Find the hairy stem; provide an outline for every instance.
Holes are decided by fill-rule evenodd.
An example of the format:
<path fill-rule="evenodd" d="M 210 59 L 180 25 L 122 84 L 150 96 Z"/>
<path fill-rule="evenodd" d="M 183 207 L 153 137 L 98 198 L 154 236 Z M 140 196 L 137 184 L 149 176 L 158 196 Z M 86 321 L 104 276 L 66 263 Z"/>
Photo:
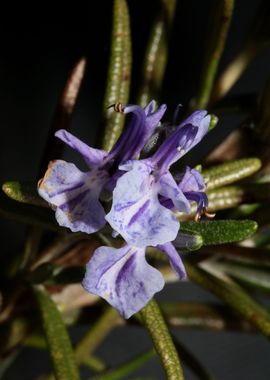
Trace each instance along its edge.
<path fill-rule="evenodd" d="M 184 380 L 183 370 L 175 347 L 167 327 L 157 303 L 153 298 L 141 311 L 137 314 L 142 323 L 147 329 L 152 339 L 155 348 L 160 358 L 168 380 Z"/>

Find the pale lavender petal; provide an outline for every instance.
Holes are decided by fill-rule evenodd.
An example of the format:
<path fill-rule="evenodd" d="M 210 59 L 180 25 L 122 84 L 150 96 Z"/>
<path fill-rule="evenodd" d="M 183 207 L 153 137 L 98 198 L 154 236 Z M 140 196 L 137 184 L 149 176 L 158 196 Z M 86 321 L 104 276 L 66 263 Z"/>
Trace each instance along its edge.
<path fill-rule="evenodd" d="M 50 163 L 49 167 L 44 177 L 39 183 L 38 191 L 40 196 L 48 202 L 54 208 L 56 208 L 56 219 L 61 226 L 70 228 L 73 232 L 80 231 L 90 233 L 97 231 L 105 225 L 105 213 L 103 208 L 99 201 L 99 195 L 102 188 L 108 177 L 106 172 L 100 170 L 82 173 L 74 164 L 59 160 Z"/>
<path fill-rule="evenodd" d="M 85 161 L 90 168 L 96 168 L 102 166 L 106 157 L 108 156 L 108 153 L 102 150 L 89 147 L 89 146 L 67 131 L 63 129 L 62 130 L 58 130 L 55 134 L 55 136 L 82 155 Z"/>
<path fill-rule="evenodd" d="M 207 132 L 210 124 L 211 116 L 207 115 L 207 111 L 205 110 L 198 110 L 194 112 L 186 119 L 180 124 L 180 128 L 186 125 L 186 124 L 190 124 L 194 126 L 198 127 L 198 132 L 196 135 L 191 148 L 198 144 Z"/>
<path fill-rule="evenodd" d="M 99 200 L 99 192 L 101 191 L 96 188 L 89 188 L 83 193 L 79 194 L 76 198 L 68 200 L 57 208 L 55 216 L 59 225 L 69 228 L 73 232 L 83 232 L 89 234 L 93 233 L 103 228 L 106 223 L 105 216 L 105 212 Z"/>
<path fill-rule="evenodd" d="M 172 201 L 175 208 L 179 211 L 189 213 L 191 210 L 189 202 L 181 190 L 178 186 L 170 172 L 166 172 L 168 173 L 162 175 L 160 178 L 159 182 L 160 184 L 160 188 L 159 193 L 166 198 L 171 200 Z"/>
<path fill-rule="evenodd" d="M 141 148 L 145 145 L 147 141 L 151 136 L 154 132 L 164 114 L 167 108 L 168 107 L 164 104 L 162 104 L 156 111 L 154 110 L 149 107 L 146 119 L 146 129 L 145 134 L 143 140 L 143 144 Z"/>
<path fill-rule="evenodd" d="M 133 162 L 134 168 L 118 179 L 116 186 L 113 192 L 113 202 L 111 210 L 106 216 L 106 220 L 109 222 L 113 229 L 120 233 L 125 240 L 131 245 L 139 247 L 144 247 L 149 245 L 153 246 L 174 240 L 177 234 L 179 227 L 179 222 L 173 212 L 161 205 L 158 197 L 159 183 L 155 181 L 154 176 L 150 174 L 151 168 L 147 165 L 143 165 L 143 162 L 139 162 L 136 166 Z"/>
<path fill-rule="evenodd" d="M 39 181 L 38 188 L 39 195 L 48 202 L 53 205 L 57 206 L 63 203 L 63 198 L 66 193 L 70 193 L 73 197 L 77 196 L 81 192 L 84 187 L 85 183 L 87 179 L 87 174 L 82 172 L 72 163 L 68 163 L 62 160 L 57 160 L 55 161 L 51 161 L 45 174 L 43 179 Z"/>
<path fill-rule="evenodd" d="M 201 213 L 204 207 L 208 207 L 208 199 L 205 193 L 206 187 L 204 180 L 201 174 L 197 170 L 187 167 L 183 177 L 178 186 L 183 192 L 185 196 L 190 202 L 195 201 L 197 204 L 197 212 Z"/>
<path fill-rule="evenodd" d="M 172 243 L 168 243 L 157 246 L 157 247 L 165 253 L 166 253 L 168 257 L 172 268 L 182 281 L 183 280 L 187 278 L 187 276 L 186 271 L 183 263 L 181 258 L 179 254 Z"/>
<path fill-rule="evenodd" d="M 184 192 L 199 191 L 204 191 L 206 190 L 206 186 L 203 178 L 201 174 L 195 169 L 191 169 L 188 167 L 186 167 L 186 170 L 179 184 L 180 189 Z"/>
<path fill-rule="evenodd" d="M 83 286 L 88 292 L 99 295 L 117 309 L 124 318 L 128 318 L 147 304 L 154 294 L 162 289 L 164 285 L 164 280 L 160 272 L 148 264 L 145 258 L 145 248 L 136 248 L 127 245 L 119 249 L 107 247 L 101 247 L 97 249 L 87 265 L 85 277 L 83 281 Z"/>
<path fill-rule="evenodd" d="M 156 102 L 155 100 L 151 100 L 144 108 L 144 109 L 146 116 L 150 115 L 151 114 L 155 111 L 156 107 Z"/>

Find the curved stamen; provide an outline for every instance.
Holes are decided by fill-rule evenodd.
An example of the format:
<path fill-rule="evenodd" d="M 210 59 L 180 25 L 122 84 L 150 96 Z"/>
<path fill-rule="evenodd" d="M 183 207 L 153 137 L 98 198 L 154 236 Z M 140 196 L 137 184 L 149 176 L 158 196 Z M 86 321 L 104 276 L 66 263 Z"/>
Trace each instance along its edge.
<path fill-rule="evenodd" d="M 118 102 L 118 103 L 113 104 L 107 107 L 109 108 L 107 109 L 112 108 L 113 108 L 115 112 L 124 113 L 124 109 L 122 103 Z"/>

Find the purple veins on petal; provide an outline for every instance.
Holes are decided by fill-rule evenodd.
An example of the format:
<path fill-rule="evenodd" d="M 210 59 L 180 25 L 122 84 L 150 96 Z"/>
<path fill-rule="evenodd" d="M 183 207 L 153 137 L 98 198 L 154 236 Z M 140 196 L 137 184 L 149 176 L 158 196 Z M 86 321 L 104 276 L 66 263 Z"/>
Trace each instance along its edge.
<path fill-rule="evenodd" d="M 39 195 L 53 206 L 56 210 L 56 218 L 59 225 L 70 228 L 74 232 L 80 231 L 90 233 L 97 231 L 105 225 L 105 213 L 103 208 L 99 201 L 99 195 L 102 188 L 107 179 L 107 174 L 103 171 L 95 171 L 84 173 L 79 170 L 75 165 L 61 160 L 57 160 L 50 163 L 47 171 L 43 179 L 39 182 L 38 189 Z"/>
<path fill-rule="evenodd" d="M 177 234 L 179 227 L 179 222 L 172 211 L 161 205 L 159 198 L 160 185 L 151 173 L 151 167 L 141 161 L 131 161 L 122 167 L 131 170 L 120 177 L 113 192 L 113 202 L 111 210 L 106 216 L 106 219 L 110 224 L 113 229 L 120 233 L 125 240 L 130 244 L 138 247 L 153 246 L 174 240 Z"/>
<path fill-rule="evenodd" d="M 123 161 L 136 157 L 140 150 L 140 142 L 145 132 L 146 124 L 146 116 L 144 110 L 140 106 L 132 105 L 122 105 L 122 111 L 124 114 L 133 113 L 130 121 L 125 128 L 119 138 L 116 142 L 109 154 L 110 159 L 114 160 L 118 164 Z"/>
<path fill-rule="evenodd" d="M 177 128 L 163 143 L 158 149 L 152 157 L 153 164 L 159 167 L 164 173 L 168 170 L 173 163 L 177 161 L 188 152 L 191 148 L 196 135 L 198 131 L 198 127 L 194 126 L 190 124 L 188 124 L 180 128 Z"/>
<path fill-rule="evenodd" d="M 196 145 L 198 144 L 207 132 L 210 122 L 211 116 L 207 115 L 207 111 L 203 110 L 199 110 L 194 112 L 175 129 L 163 143 L 156 152 L 153 157 L 153 161 L 159 165 L 162 166 L 165 171 L 169 169 L 170 165 L 171 165 L 178 160 Z"/>
<path fill-rule="evenodd" d="M 152 298 L 154 294 L 162 289 L 164 285 L 164 280 L 160 272 L 148 264 L 145 258 L 145 248 L 137 248 L 127 245 L 119 249 L 108 247 L 101 247 L 96 250 L 87 265 L 86 272 L 82 285 L 89 292 L 100 296 L 117 309 L 124 318 L 128 318 L 139 310 Z"/>
<path fill-rule="evenodd" d="M 180 124 L 180 128 L 181 128 L 188 124 L 198 127 L 198 133 L 197 133 L 190 149 L 192 148 L 200 142 L 207 132 L 210 124 L 211 116 L 207 115 L 207 111 L 205 110 L 196 110 L 186 119 Z"/>
<path fill-rule="evenodd" d="M 85 173 L 81 172 L 73 163 L 68 163 L 62 160 L 50 161 L 50 163 L 43 179 L 39 182 L 38 187 L 39 194 L 47 201 L 52 204 L 56 206 L 60 205 L 66 197 L 65 194 L 68 192 L 72 192 L 75 196 L 81 192 L 81 189 L 85 182 Z"/>

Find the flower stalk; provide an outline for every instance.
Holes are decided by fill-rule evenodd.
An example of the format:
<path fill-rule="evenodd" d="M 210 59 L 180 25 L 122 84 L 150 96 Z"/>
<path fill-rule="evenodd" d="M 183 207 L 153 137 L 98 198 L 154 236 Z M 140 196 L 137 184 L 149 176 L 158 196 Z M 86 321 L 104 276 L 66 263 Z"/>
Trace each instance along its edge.
<path fill-rule="evenodd" d="M 173 342 L 167 327 L 157 303 L 153 298 L 136 316 L 147 329 L 153 342 L 155 348 L 160 358 L 168 380 L 184 380 L 184 376 L 180 360 Z"/>

